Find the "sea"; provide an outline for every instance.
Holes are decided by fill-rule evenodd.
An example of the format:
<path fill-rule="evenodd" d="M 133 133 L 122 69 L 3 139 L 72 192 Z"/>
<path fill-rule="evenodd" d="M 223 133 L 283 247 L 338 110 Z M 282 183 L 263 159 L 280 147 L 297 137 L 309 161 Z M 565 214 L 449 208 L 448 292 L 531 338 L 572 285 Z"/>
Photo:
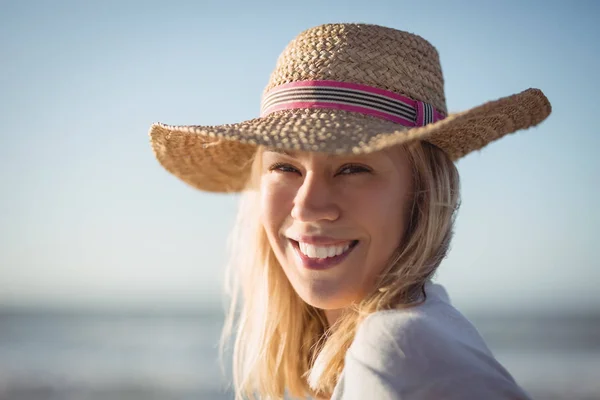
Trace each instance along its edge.
<path fill-rule="evenodd" d="M 222 366 L 218 358 L 218 342 L 224 316 L 220 309 L 197 312 L 164 311 L 158 312 L 106 312 L 9 309 L 0 311 L 0 400 L 186 400 L 190 399 L 219 400 L 234 398 L 229 385 L 230 370 L 226 359 Z M 497 358 L 534 399 L 600 400 L 600 314 L 528 315 L 474 313 L 468 316 L 482 334 Z"/>

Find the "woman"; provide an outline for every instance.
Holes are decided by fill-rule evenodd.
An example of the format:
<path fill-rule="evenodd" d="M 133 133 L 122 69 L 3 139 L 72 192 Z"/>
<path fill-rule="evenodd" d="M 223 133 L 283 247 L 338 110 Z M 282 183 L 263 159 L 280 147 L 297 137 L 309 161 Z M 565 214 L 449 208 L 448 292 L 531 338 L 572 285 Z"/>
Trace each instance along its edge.
<path fill-rule="evenodd" d="M 167 170 L 197 189 L 218 192 L 243 192 L 234 238 L 229 274 L 233 296 L 225 337 L 235 329 L 234 382 L 237 396 L 265 398 L 300 397 L 348 399 L 522 399 L 529 398 L 494 357 L 474 327 L 451 304 L 443 287 L 430 281 L 449 248 L 455 214 L 459 204 L 459 177 L 454 161 L 507 134 L 536 125 L 549 116 L 551 105 L 541 91 L 534 88 L 457 114 L 447 115 L 439 57 L 434 47 L 416 35 L 384 27 L 362 24 L 328 24 L 307 30 L 294 39 L 282 53 L 264 93 L 260 119 L 220 126 L 171 126 L 154 123 L 149 134 L 156 157 Z"/>

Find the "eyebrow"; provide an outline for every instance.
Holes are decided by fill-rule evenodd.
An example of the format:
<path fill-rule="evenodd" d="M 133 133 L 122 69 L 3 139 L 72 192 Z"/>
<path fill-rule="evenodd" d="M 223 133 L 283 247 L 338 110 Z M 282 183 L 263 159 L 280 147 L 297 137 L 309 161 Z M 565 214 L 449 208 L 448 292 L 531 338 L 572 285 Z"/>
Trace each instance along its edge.
<path fill-rule="evenodd" d="M 280 148 L 273 147 L 273 148 L 270 147 L 265 149 L 265 152 L 270 152 L 287 156 L 293 158 L 298 158 L 298 151 L 288 150 L 287 150 Z M 334 158 L 337 156 L 334 154 L 328 153 L 326 154 L 327 158 Z"/>
<path fill-rule="evenodd" d="M 293 154 L 293 152 L 288 151 L 284 149 L 273 147 L 275 148 L 267 148 L 265 151 L 278 153 L 290 156 L 294 155 Z"/>
<path fill-rule="evenodd" d="M 297 159 L 299 151 L 288 150 L 280 148 L 274 147 L 266 147 L 264 151 L 266 152 L 270 152 L 283 155 L 288 157 Z M 339 157 L 353 157 L 356 155 L 350 154 L 338 155 L 330 153 L 327 153 L 327 159 L 331 159 Z M 384 152 L 385 156 L 392 161 L 392 160 L 389 154 Z M 361 155 L 365 157 L 365 154 Z"/>
<path fill-rule="evenodd" d="M 270 152 L 280 154 L 293 158 L 297 158 L 297 152 L 287 150 L 273 147 L 273 148 L 270 147 L 265 149 L 265 152 Z"/>

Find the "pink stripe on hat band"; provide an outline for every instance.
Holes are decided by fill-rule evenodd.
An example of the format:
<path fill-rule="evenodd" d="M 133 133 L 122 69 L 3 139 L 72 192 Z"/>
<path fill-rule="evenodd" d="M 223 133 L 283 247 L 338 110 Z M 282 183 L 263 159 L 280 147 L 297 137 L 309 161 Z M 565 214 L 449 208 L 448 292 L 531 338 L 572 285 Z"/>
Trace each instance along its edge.
<path fill-rule="evenodd" d="M 324 80 L 322 81 L 303 81 L 293 82 L 277 86 L 269 91 L 263 96 L 261 116 L 263 117 L 276 111 L 306 108 L 313 108 L 336 109 L 360 113 L 388 120 L 408 127 L 421 126 L 444 119 L 446 117 L 435 109 L 432 105 L 406 97 L 390 91 L 365 85 L 346 82 L 330 81 Z"/>

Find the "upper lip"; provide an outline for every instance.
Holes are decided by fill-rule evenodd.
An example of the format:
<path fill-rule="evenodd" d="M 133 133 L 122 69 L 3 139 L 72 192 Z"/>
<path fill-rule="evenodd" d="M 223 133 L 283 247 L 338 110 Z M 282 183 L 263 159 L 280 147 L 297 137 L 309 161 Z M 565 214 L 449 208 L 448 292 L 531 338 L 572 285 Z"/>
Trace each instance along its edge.
<path fill-rule="evenodd" d="M 316 245 L 335 245 L 344 244 L 348 242 L 353 242 L 353 239 L 342 239 L 325 236 L 317 236 L 302 235 L 294 237 L 287 237 L 298 242 Z"/>

